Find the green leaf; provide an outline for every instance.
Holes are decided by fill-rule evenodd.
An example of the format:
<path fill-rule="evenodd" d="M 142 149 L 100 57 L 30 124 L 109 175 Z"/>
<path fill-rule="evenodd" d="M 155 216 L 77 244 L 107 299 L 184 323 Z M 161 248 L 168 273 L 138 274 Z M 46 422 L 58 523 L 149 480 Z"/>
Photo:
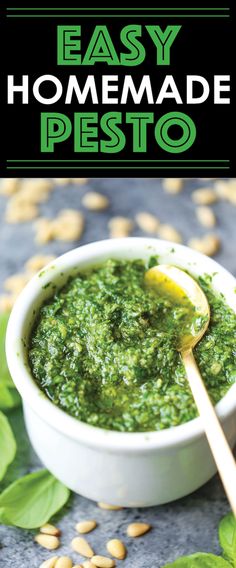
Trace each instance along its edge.
<path fill-rule="evenodd" d="M 191 555 L 182 557 L 178 559 L 172 563 L 166 565 L 162 568 L 230 568 L 230 564 L 225 560 L 221 557 L 208 553 L 203 553 L 199 552 Z"/>
<path fill-rule="evenodd" d="M 228 513 L 221 521 L 219 527 L 219 536 L 220 544 L 223 550 L 224 555 L 231 564 L 236 568 L 236 520 L 232 513 Z"/>
<path fill-rule="evenodd" d="M 34 462 L 34 458 L 33 449 L 30 443 L 25 427 L 22 407 L 19 407 L 12 410 L 9 414 L 8 419 L 15 437 L 17 449 L 15 457 L 13 461 L 9 466 L 3 480 L 0 483 L 0 494 L 12 483 L 29 472 L 29 464 Z"/>
<path fill-rule="evenodd" d="M 0 496 L 0 523 L 8 525 L 13 525 L 22 528 L 31 529 L 39 527 L 45 524 L 57 511 L 61 509 L 68 499 L 70 492 L 65 486 L 46 470 L 42 470 L 25 476 L 12 483 Z"/>
<path fill-rule="evenodd" d="M 0 384 L 0 410 L 10 410 L 19 406 L 21 402 L 20 396 L 15 388 L 9 388 L 5 386 Z"/>
<path fill-rule="evenodd" d="M 15 388 L 9 372 L 6 359 L 5 348 L 5 342 L 7 323 L 8 325 L 9 314 L 3 312 L 0 316 L 0 409 L 5 410 L 14 408 L 20 404 L 20 397 Z"/>
<path fill-rule="evenodd" d="M 14 436 L 9 423 L 7 419 L 1 411 L 0 413 L 0 480 L 3 478 L 9 465 L 13 460 L 15 456 L 16 452 L 16 444 Z"/>

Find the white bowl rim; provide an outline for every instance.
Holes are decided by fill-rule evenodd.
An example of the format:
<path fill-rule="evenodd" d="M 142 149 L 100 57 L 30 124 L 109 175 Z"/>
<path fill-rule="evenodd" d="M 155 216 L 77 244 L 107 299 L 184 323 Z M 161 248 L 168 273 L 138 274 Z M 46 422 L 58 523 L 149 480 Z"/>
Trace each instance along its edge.
<path fill-rule="evenodd" d="M 48 264 L 42 272 L 43 278 L 39 280 L 39 273 L 34 276 L 26 286 L 19 296 L 14 306 L 9 319 L 6 338 L 6 351 L 8 364 L 13 380 L 25 403 L 44 421 L 67 437 L 78 441 L 87 446 L 98 448 L 112 452 L 137 453 L 160 449 L 164 450 L 171 446 L 176 446 L 189 443 L 205 434 L 199 417 L 180 425 L 154 432 L 123 432 L 103 429 L 83 422 L 71 416 L 57 406 L 41 391 L 24 363 L 24 347 L 20 348 L 19 343 L 23 330 L 25 319 L 31 305 L 38 295 L 43 283 L 48 280 L 52 280 L 52 268 L 56 276 L 62 269 L 70 272 L 69 268 L 78 263 L 78 269 L 81 258 L 85 260 L 91 255 L 97 256 L 98 249 L 111 258 L 114 252 L 137 245 L 153 249 L 159 248 L 163 252 L 179 252 L 183 255 L 190 251 L 193 258 L 192 264 L 202 262 L 209 265 L 208 273 L 219 273 L 236 289 L 236 280 L 228 271 L 212 259 L 185 246 L 153 238 L 129 237 L 127 238 L 101 240 L 78 247 L 67 252 Z M 236 409 L 236 384 L 233 384 L 225 395 L 216 406 L 218 416 L 222 421 Z"/>

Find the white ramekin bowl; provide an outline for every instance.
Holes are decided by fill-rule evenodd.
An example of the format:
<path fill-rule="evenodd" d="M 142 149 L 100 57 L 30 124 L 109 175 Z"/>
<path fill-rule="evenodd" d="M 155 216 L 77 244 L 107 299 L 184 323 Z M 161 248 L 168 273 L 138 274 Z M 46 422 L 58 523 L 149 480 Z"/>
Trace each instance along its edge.
<path fill-rule="evenodd" d="M 212 274 L 212 287 L 223 293 L 229 305 L 236 311 L 236 279 L 214 261 L 186 247 L 151 238 L 128 238 L 96 242 L 73 250 L 55 260 L 31 280 L 21 294 L 14 307 L 8 324 L 6 347 L 8 364 L 13 380 L 22 397 L 26 424 L 30 439 L 37 454 L 48 469 L 71 489 L 91 499 L 124 506 L 148 506 L 169 502 L 192 492 L 209 480 L 216 470 L 199 417 L 185 424 L 158 432 L 144 433 L 124 433 L 105 430 L 85 424 L 70 416 L 53 404 L 40 390 L 33 379 L 28 365 L 27 352 L 28 338 L 38 310 L 42 303 L 53 294 L 56 286 L 61 287 L 66 281 L 69 274 L 75 274 L 78 270 L 110 258 L 127 259 L 141 258 L 146 259 L 153 255 L 158 255 L 159 263 L 172 263 L 189 270 L 195 275 Z M 229 441 L 232 447 L 236 440 L 236 383 L 217 405 L 217 411 Z"/>

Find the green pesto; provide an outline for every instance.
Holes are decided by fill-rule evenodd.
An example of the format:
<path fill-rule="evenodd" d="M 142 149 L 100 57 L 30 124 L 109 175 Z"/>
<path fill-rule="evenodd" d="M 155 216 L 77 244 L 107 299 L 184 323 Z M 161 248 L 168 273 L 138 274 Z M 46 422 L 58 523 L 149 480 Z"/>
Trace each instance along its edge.
<path fill-rule="evenodd" d="M 71 415 L 92 425 L 108 429 L 133 432 L 158 430 L 181 424 L 195 417 L 197 412 L 176 347 L 182 331 L 191 330 L 190 317 L 194 320 L 194 330 L 201 324 L 198 314 L 193 314 L 185 302 L 174 305 L 169 299 L 145 287 L 144 276 L 147 267 L 141 260 L 129 261 L 109 260 L 102 265 L 77 274 L 41 308 L 31 336 L 29 348 L 29 360 L 34 377 L 41 388 L 54 403 Z M 208 331 L 195 349 L 195 356 L 213 402 L 218 402 L 236 380 L 236 315 L 225 303 L 223 296 L 218 296 L 212 291 L 210 277 L 200 278 L 200 283 L 207 296 L 211 310 L 211 321 Z M 154 265 L 153 258 L 149 264 Z"/>

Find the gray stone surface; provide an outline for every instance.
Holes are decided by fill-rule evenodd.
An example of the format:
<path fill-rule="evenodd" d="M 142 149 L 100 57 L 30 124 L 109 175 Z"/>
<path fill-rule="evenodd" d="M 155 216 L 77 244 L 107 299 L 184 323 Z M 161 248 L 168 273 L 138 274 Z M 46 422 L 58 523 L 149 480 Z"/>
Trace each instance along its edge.
<path fill-rule="evenodd" d="M 70 553 L 69 542 L 75 533 L 74 528 L 75 522 L 88 518 L 96 518 L 99 524 L 98 529 L 88 537 L 95 550 L 105 554 L 105 544 L 108 539 L 115 536 L 122 537 L 128 545 L 128 556 L 126 560 L 117 564 L 126 568 L 159 568 L 179 556 L 201 550 L 215 553 L 219 553 L 217 530 L 219 520 L 229 509 L 221 484 L 216 475 L 210 482 L 190 496 L 168 505 L 153 508 L 109 512 L 98 509 L 94 503 L 79 496 L 74 496 L 63 513 L 56 521 L 62 530 L 62 547 L 59 551 L 60 555 Z M 107 220 L 112 215 L 125 215 L 132 216 L 141 209 L 153 212 L 164 222 L 171 223 L 182 232 L 185 241 L 192 236 L 204 234 L 204 229 L 200 227 L 195 217 L 194 206 L 191 200 L 191 192 L 193 188 L 206 185 L 205 181 L 187 180 L 185 192 L 178 196 L 170 196 L 164 193 L 158 180 L 132 179 L 98 179 L 90 181 L 86 187 L 67 186 L 56 189 L 48 202 L 40 207 L 42 214 L 53 215 L 63 207 L 80 207 L 81 197 L 88 187 L 101 191 L 111 198 L 111 208 L 106 212 L 99 213 L 86 212 L 86 228 L 82 241 L 84 243 L 108 237 Z M 34 243 L 34 231 L 31 222 L 20 225 L 6 225 L 3 220 L 6 199 L 0 197 L 0 287 L 6 276 L 21 270 L 23 263 L 39 250 Z M 33 532 L 0 526 L 0 568 L 38 568 L 41 562 L 50 556 L 48 552 L 41 549 L 33 542 Z M 225 202 L 221 202 L 213 206 L 219 222 L 216 230 L 222 239 L 222 249 L 216 259 L 236 275 L 235 237 L 236 233 L 236 209 Z M 18 453 L 16 463 L 10 468 L 4 484 L 8 484 L 12 479 L 38 467 L 39 463 L 27 440 L 22 418 L 18 411 L 12 414 L 11 419 L 18 438 Z M 125 533 L 127 524 L 135 520 L 144 520 L 152 524 L 153 530 L 143 538 L 134 540 L 128 542 Z M 39 249 L 45 253 L 62 254 L 74 245 L 55 242 Z M 75 563 L 83 560 L 72 554 Z M 137 228 L 133 235 L 142 235 Z"/>

